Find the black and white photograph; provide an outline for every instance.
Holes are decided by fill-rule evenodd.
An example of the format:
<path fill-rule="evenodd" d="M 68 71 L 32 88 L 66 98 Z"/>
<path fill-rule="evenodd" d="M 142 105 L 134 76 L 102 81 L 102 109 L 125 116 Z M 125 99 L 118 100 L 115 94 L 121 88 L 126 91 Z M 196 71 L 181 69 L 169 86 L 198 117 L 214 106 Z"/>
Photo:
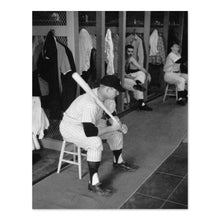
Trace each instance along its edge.
<path fill-rule="evenodd" d="M 1 194 L 1 219 L 59 220 L 64 219 L 114 219 L 133 220 L 137 219 L 170 220 L 219 219 L 219 198 L 220 194 L 219 161 L 219 72 L 218 67 L 220 46 L 218 42 L 219 30 L 219 5 L 217 0 L 194 2 L 190 0 L 178 2 L 174 0 L 142 1 L 94 0 L 74 1 L 70 0 L 26 1 L 8 0 L 1 5 L 1 87 L 1 161 L 1 179 L 0 184 Z"/>
<path fill-rule="evenodd" d="M 32 43 L 33 69 L 32 105 L 33 173 L 32 179 L 33 189 L 33 209 L 188 209 L 188 74 L 188 11 L 33 11 Z"/>

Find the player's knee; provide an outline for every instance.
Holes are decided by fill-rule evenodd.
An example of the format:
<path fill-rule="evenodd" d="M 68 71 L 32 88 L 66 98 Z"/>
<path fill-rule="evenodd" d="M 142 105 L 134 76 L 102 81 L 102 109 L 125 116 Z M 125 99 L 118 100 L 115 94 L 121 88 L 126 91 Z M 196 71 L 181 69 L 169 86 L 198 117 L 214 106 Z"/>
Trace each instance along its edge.
<path fill-rule="evenodd" d="M 91 148 L 92 148 L 96 150 L 102 150 L 102 141 L 100 137 L 91 137 L 90 140 L 91 146 L 90 144 Z"/>

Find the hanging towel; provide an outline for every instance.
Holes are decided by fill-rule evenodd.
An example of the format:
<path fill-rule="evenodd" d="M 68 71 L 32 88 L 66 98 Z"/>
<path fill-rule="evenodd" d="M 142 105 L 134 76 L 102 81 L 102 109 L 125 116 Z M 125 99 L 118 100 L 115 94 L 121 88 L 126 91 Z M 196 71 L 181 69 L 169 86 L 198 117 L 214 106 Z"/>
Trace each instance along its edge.
<path fill-rule="evenodd" d="M 107 69 L 106 71 L 107 75 L 111 75 L 114 74 L 114 50 L 112 38 L 111 34 L 111 30 L 109 29 L 108 28 L 106 33 L 105 40 L 105 56 L 107 65 Z"/>
<path fill-rule="evenodd" d="M 87 30 L 83 29 L 82 28 L 79 34 L 79 59 L 79 72 L 81 75 L 83 71 L 87 71 L 90 67 L 90 59 L 91 51 L 93 47 L 93 42 L 91 37 Z"/>
<path fill-rule="evenodd" d="M 39 139 L 42 139 L 44 136 L 44 130 L 49 128 L 49 122 L 47 117 L 44 111 L 41 107 L 41 102 L 39 97 L 32 97 L 32 132 L 34 144 L 35 148 L 39 149 L 39 145 L 38 145 L 36 140 L 37 140 L 36 136 L 39 135 Z"/>
<path fill-rule="evenodd" d="M 159 38 L 158 34 L 158 30 L 156 29 L 155 29 L 150 36 L 149 45 L 150 43 L 150 54 L 148 55 L 153 56 L 157 55 L 158 51 L 157 47 L 158 41 L 158 36 Z"/>

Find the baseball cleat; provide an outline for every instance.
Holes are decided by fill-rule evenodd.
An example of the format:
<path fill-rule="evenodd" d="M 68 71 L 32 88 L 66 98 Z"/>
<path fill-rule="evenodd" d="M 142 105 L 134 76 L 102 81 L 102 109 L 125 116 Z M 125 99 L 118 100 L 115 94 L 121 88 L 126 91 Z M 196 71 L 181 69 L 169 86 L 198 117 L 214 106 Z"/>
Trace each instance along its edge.
<path fill-rule="evenodd" d="M 147 91 L 145 90 L 147 89 L 142 86 L 138 84 L 139 85 L 135 85 L 132 87 L 136 90 L 143 91 L 141 92 Z"/>
<path fill-rule="evenodd" d="M 177 104 L 180 105 L 184 106 L 186 103 L 183 99 L 179 99 L 181 100 L 177 100 Z"/>
<path fill-rule="evenodd" d="M 121 169 L 125 171 L 136 171 L 138 168 L 138 166 L 129 164 L 128 163 L 124 161 L 125 162 L 119 163 L 113 163 L 113 167 L 116 168 Z"/>
<path fill-rule="evenodd" d="M 148 106 L 145 104 L 144 106 L 140 106 L 139 109 L 139 110 L 146 111 L 152 111 L 152 108 Z"/>
<path fill-rule="evenodd" d="M 93 184 L 89 183 L 88 188 L 88 190 L 97 194 L 97 195 L 104 196 L 110 196 L 112 194 L 112 190 L 111 189 L 107 189 L 106 187 L 106 189 L 102 189 L 100 185 L 101 185 L 101 183 L 95 184 L 97 185 L 91 185 Z"/>

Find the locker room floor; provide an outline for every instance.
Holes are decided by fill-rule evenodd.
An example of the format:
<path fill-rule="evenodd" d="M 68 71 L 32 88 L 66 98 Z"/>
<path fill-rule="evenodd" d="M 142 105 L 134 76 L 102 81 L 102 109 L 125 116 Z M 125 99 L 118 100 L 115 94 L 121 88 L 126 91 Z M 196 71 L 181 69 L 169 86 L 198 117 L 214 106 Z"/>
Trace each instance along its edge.
<path fill-rule="evenodd" d="M 188 205 L 188 192 L 187 188 L 188 184 L 188 145 L 187 136 L 182 137 L 182 141 L 172 154 L 168 156 L 158 168 L 137 188 L 133 192 L 118 208 L 123 209 L 187 209 Z M 57 165 L 59 154 L 57 151 L 49 149 L 44 148 L 38 151 L 39 160 L 33 164 L 33 185 L 34 185 L 42 181 L 49 176 L 56 172 Z M 167 106 L 160 111 L 166 114 L 169 112 L 169 108 L 172 108 L 174 100 L 170 98 L 165 105 Z M 159 98 L 159 105 L 161 105 L 161 98 Z M 187 107 L 184 107 L 186 110 L 187 112 Z M 176 122 L 176 127 L 178 124 Z"/>
<path fill-rule="evenodd" d="M 133 193 L 133 195 L 119 208 L 124 209 L 187 209 L 188 205 L 188 178 L 187 167 L 188 145 L 187 140 L 184 140 L 176 150 L 152 175 L 149 179 L 145 181 L 139 189 Z M 59 152 L 54 150 L 44 149 L 37 153 L 41 156 L 41 159 L 33 165 L 33 184 L 35 184 L 55 172 L 57 168 L 57 163 L 59 156 Z"/>

